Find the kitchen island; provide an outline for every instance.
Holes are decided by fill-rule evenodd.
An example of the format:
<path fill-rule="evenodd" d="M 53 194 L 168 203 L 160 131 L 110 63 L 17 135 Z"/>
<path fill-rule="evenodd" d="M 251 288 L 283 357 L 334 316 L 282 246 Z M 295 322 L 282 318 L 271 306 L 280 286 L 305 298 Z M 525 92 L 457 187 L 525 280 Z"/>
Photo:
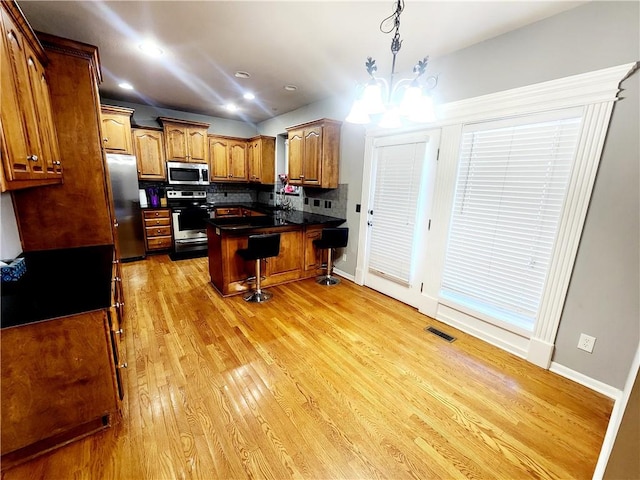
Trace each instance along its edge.
<path fill-rule="evenodd" d="M 261 215 L 213 218 L 207 221 L 209 270 L 212 285 L 225 297 L 250 290 L 251 285 L 246 282 L 247 278 L 254 275 L 255 262 L 246 262 L 236 254 L 238 249 L 247 248 L 249 235 L 272 233 L 281 233 L 280 254 L 276 257 L 267 259 L 263 271 L 266 278 L 261 284 L 266 287 L 319 275 L 323 259 L 322 251 L 315 248 L 313 240 L 320 238 L 322 229 L 326 227 L 335 227 L 344 223 L 345 219 L 315 214 L 296 210 L 290 211 L 278 210 L 274 211 L 263 211 Z"/>

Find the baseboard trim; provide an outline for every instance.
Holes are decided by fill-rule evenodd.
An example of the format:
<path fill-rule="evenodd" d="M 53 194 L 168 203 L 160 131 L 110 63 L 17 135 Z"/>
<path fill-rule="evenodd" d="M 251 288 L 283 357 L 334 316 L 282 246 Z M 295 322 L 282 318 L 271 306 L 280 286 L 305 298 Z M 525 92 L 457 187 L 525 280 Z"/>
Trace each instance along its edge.
<path fill-rule="evenodd" d="M 335 268 L 333 269 L 333 273 L 334 273 L 342 277 L 355 283 L 355 278 L 354 276 L 343 271 L 339 269 Z"/>
<path fill-rule="evenodd" d="M 555 362 L 551 362 L 549 370 L 557 374 L 582 385 L 606 396 L 617 402 L 622 396 L 623 391 L 585 375 Z"/>

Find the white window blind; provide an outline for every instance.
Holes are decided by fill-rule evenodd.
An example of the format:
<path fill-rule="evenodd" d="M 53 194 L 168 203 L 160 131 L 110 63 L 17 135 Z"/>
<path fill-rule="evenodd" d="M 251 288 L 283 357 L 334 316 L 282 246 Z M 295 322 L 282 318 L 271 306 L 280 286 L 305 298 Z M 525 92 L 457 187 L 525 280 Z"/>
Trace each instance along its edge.
<path fill-rule="evenodd" d="M 414 234 L 424 159 L 426 150 L 426 141 L 416 143 L 409 143 L 376 147 L 376 163 L 374 199 L 371 204 L 373 212 L 369 249 L 369 270 L 399 283 L 406 285 L 411 284 L 412 263 L 414 244 Z"/>
<path fill-rule="evenodd" d="M 543 121 L 540 116 L 468 126 L 463 132 L 454 200 L 441 289 L 441 300 L 482 319 L 507 323 L 522 331 L 531 332 L 536 319 L 556 237 L 558 225 L 574 160 L 581 123 L 581 111 L 571 111 Z"/>

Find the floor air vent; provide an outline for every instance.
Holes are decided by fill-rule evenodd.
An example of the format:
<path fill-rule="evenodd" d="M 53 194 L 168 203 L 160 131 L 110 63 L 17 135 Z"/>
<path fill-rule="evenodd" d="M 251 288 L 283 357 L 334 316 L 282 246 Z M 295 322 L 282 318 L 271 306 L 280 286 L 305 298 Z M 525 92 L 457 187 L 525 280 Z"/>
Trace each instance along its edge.
<path fill-rule="evenodd" d="M 426 327 L 425 330 L 426 331 L 438 336 L 450 343 L 456 340 L 456 338 L 445 333 L 433 327 Z"/>

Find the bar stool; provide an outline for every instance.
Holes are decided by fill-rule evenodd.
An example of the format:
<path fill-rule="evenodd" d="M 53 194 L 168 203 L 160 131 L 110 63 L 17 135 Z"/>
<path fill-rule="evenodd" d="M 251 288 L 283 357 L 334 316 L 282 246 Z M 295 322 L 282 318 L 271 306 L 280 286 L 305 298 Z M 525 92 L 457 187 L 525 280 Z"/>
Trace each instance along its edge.
<path fill-rule="evenodd" d="M 316 283 L 327 286 L 336 285 L 340 283 L 340 279 L 332 276 L 333 265 L 332 256 L 332 250 L 335 248 L 343 248 L 347 246 L 348 238 L 348 228 L 324 228 L 320 239 L 313 240 L 314 246 L 319 249 L 328 249 L 328 257 L 326 266 L 327 270 L 326 275 L 316 277 Z"/>
<path fill-rule="evenodd" d="M 245 249 L 238 249 L 236 253 L 246 261 L 255 260 L 256 264 L 255 271 L 255 290 L 246 293 L 243 297 L 245 301 L 259 303 L 265 302 L 271 298 L 272 294 L 268 292 L 263 292 L 261 288 L 261 260 L 272 257 L 278 256 L 280 251 L 280 233 L 270 234 L 252 235 L 248 237 L 248 247 Z"/>

